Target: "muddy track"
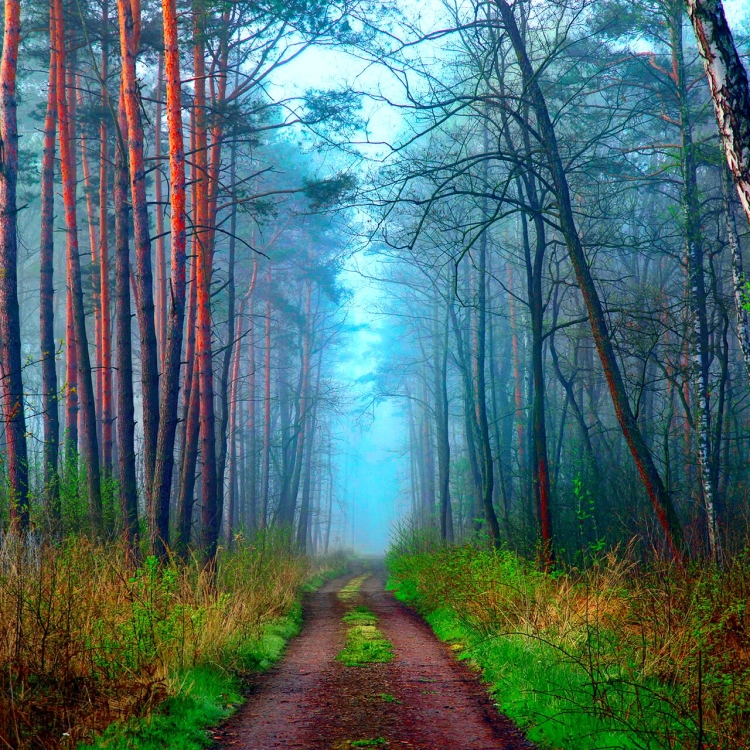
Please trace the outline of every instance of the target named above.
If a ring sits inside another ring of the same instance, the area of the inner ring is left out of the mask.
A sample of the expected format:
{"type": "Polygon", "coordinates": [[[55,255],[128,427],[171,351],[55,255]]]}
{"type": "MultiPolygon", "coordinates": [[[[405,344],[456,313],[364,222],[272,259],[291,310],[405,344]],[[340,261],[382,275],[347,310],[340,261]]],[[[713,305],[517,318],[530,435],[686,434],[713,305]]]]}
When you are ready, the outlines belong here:
{"type": "Polygon", "coordinates": [[[439,643],[423,620],[384,591],[384,574],[377,571],[364,581],[357,604],[363,604],[379,617],[378,626],[393,645],[395,658],[390,663],[348,667],[334,659],[344,645],[345,628],[341,619],[347,608],[335,594],[356,574],[333,580],[306,600],[304,632],[291,643],[283,663],[251,686],[247,704],[214,735],[221,748],[237,750],[276,750],[297,748],[307,750],[347,750],[353,747],[381,747],[390,750],[529,750],[533,747],[508,720],[498,714],[475,673],[453,660],[444,644],[439,643]],[[363,745],[366,740],[377,740],[377,744],[363,745]]]}

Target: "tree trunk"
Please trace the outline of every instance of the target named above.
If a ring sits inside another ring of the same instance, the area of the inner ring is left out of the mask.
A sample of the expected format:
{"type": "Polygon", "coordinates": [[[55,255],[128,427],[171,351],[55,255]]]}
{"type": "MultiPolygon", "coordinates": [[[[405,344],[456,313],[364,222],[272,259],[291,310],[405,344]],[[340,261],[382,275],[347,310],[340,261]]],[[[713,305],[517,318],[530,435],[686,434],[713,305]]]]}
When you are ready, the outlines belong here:
{"type": "MultiPolygon", "coordinates": [[[[236,449],[239,382],[244,316],[244,305],[245,301],[243,298],[236,319],[236,330],[230,332],[236,342],[232,365],[231,385],[227,408],[229,420],[227,438],[228,448],[226,452],[228,457],[228,489],[223,522],[225,544],[230,547],[233,536],[233,529],[236,512],[236,495],[235,490],[237,470],[237,453],[236,449]]],[[[223,487],[223,482],[218,486],[223,487]]]]}
{"type": "Polygon", "coordinates": [[[122,94],[118,110],[118,140],[115,156],[114,187],[115,239],[115,308],[117,401],[118,484],[123,526],[123,535],[126,543],[132,551],[137,548],[138,530],[138,519],[135,442],[135,424],[132,361],[132,347],[128,221],[128,170],[124,139],[126,123],[122,94]]]}
{"type": "MultiPolygon", "coordinates": [[[[302,553],[311,553],[308,542],[311,525],[311,496],[313,467],[312,460],[314,445],[319,393],[322,370],[322,353],[318,360],[316,382],[314,394],[315,401],[309,415],[303,422],[303,428],[306,434],[303,442],[305,446],[304,452],[305,472],[302,490],[302,499],[300,509],[300,516],[297,537],[297,545],[302,553]]],[[[299,453],[299,459],[302,463],[303,453],[299,453]]],[[[308,405],[310,398],[308,394],[308,405]]]]}
{"type": "Polygon", "coordinates": [[[47,511],[53,524],[60,521],[60,494],[58,468],[59,450],[59,427],[58,389],[56,366],[56,344],[54,330],[54,171],[57,114],[57,54],[54,47],[56,15],[50,2],[50,55],[47,106],[44,129],[41,193],[40,289],[40,325],[44,442],[43,454],[44,468],[44,491],[47,511]]]}
{"type": "Polygon", "coordinates": [[[740,200],[750,222],[750,114],[750,87],[746,70],[735,46],[732,34],[728,25],[721,0],[687,0],[688,14],[692,23],[708,80],[719,130],[729,168],[733,176],[740,200]]]}
{"type": "Polygon", "coordinates": [[[270,443],[271,421],[271,314],[272,310],[270,294],[271,290],[271,269],[269,263],[266,274],[266,292],[267,296],[265,314],[265,330],[264,334],[265,354],[264,385],[264,422],[263,445],[261,472],[261,489],[260,493],[261,505],[261,527],[266,527],[268,520],[270,485],[270,443]]]}
{"type": "Polygon", "coordinates": [[[136,58],[140,41],[140,5],[129,0],[118,0],[118,10],[122,67],[121,73],[127,124],[127,137],[136,265],[136,304],[141,346],[142,400],[144,447],[144,480],[149,519],[154,517],[152,491],[159,417],[159,373],[154,313],[152,266],[144,155],[144,137],[136,72],[136,58]]]}
{"type": "Polygon", "coordinates": [[[254,304],[252,300],[249,313],[248,338],[249,361],[248,366],[248,412],[247,431],[248,435],[247,456],[248,468],[247,489],[248,521],[250,528],[254,530],[258,528],[257,459],[256,415],[256,381],[255,336],[255,319],[254,304]]]}
{"type": "Polygon", "coordinates": [[[447,308],[441,332],[439,317],[439,307],[437,300],[434,307],[433,336],[434,345],[433,366],[433,385],[435,405],[438,469],[440,528],[441,539],[447,542],[453,542],[454,535],[450,491],[450,458],[449,417],[447,383],[447,369],[449,338],[449,318],[447,308]]]}
{"type": "MultiPolygon", "coordinates": [[[[170,187],[170,230],[171,262],[169,318],[166,322],[166,338],[162,339],[163,351],[163,373],[161,381],[160,406],[161,412],[158,426],[153,485],[151,493],[149,528],[152,553],[160,557],[165,554],[169,539],[169,513],[174,463],[174,451],[178,417],[180,372],[186,298],[186,194],[185,159],[182,126],[180,64],[176,6],[176,0],[163,0],[162,6],[165,50],[164,55],[166,87],[166,109],[169,145],[170,187]]],[[[166,290],[164,260],[162,256],[158,261],[162,267],[162,283],[166,290]]],[[[184,524],[180,524],[181,532],[185,531],[184,524]]],[[[187,369],[192,369],[189,359],[187,369]]],[[[161,302],[166,307],[166,298],[161,302]]]]}
{"type": "Polygon", "coordinates": [[[722,194],[728,245],[731,253],[733,288],[733,293],[737,318],[737,336],[743,356],[746,373],[750,380],[750,324],[746,305],[748,290],[747,280],[744,274],[742,252],[738,236],[733,204],[730,193],[730,176],[727,169],[722,169],[722,194]]]}
{"type": "MultiPolygon", "coordinates": [[[[162,130],[165,66],[165,52],[159,55],[157,78],[155,124],[155,153],[156,167],[154,173],[154,185],[156,208],[156,227],[155,308],[155,316],[159,362],[163,372],[167,341],[167,286],[164,219],[165,207],[163,197],[162,170],[163,155],[162,150],[162,130]]],[[[170,8],[162,3],[163,19],[168,19],[165,23],[177,20],[169,18],[170,8]]],[[[168,32],[165,27],[164,36],[166,45],[168,32]]],[[[184,154],[183,156],[183,175],[184,173],[184,154]]],[[[180,142],[183,135],[180,131],[180,142]]]]}
{"type": "MultiPolygon", "coordinates": [[[[100,173],[99,196],[99,286],[101,313],[101,365],[102,398],[101,407],[102,431],[102,453],[105,473],[111,474],[113,466],[113,453],[114,441],[113,437],[112,380],[112,340],[110,302],[108,225],[107,207],[109,151],[107,117],[102,115],[100,123],[100,173]]],[[[102,42],[101,87],[101,107],[103,112],[109,107],[109,96],[106,84],[108,74],[109,50],[105,31],[102,42]]],[[[107,0],[102,5],[102,27],[106,30],[109,24],[107,0]]]]}
{"type": "Polygon", "coordinates": [[[698,454],[704,507],[710,556],[717,563],[720,555],[717,537],[711,443],[711,415],[709,389],[709,336],[706,306],[706,294],[703,240],[701,233],[701,215],[697,184],[697,171],[689,108],[683,51],[683,22],[682,5],[676,4],[670,18],[670,30],[674,81],[676,85],[680,115],[682,187],[686,258],[689,278],[689,288],[688,295],[692,320],[692,377],[696,398],[697,413],[694,418],[698,433],[698,454]]]}
{"type": "Polygon", "coordinates": [[[11,495],[11,526],[18,531],[25,531],[29,522],[28,469],[22,366],[20,319],[17,283],[17,208],[16,201],[18,166],[18,142],[16,93],[17,63],[20,34],[20,0],[5,0],[3,48],[0,63],[0,141],[3,146],[0,156],[0,266],[3,272],[0,276],[0,363],[2,369],[2,390],[4,409],[8,477],[11,495]]]}
{"type": "Polygon", "coordinates": [[[102,512],[100,469],[96,424],[95,402],[85,317],[78,238],[76,210],[76,189],[74,165],[74,154],[69,136],[70,122],[65,87],[65,31],[63,19],[62,0],[55,0],[56,22],[56,41],[58,56],[58,107],[59,117],[61,168],[65,217],[68,274],[70,289],[72,320],[75,337],[83,433],[82,438],[86,469],[89,509],[92,531],[97,534],[101,530],[102,512]]]}

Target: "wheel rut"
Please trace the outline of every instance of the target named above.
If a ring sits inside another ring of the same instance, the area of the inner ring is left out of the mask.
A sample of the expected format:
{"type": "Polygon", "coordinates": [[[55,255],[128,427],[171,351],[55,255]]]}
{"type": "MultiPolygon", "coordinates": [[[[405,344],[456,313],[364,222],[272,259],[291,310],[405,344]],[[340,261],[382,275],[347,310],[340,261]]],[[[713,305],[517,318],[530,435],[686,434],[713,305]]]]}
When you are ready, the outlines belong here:
{"type": "Polygon", "coordinates": [[[304,607],[305,624],[302,633],[292,641],[282,663],[252,684],[246,705],[214,734],[221,748],[237,750],[345,750],[368,747],[395,750],[530,750],[534,747],[508,719],[498,714],[477,675],[454,659],[418,615],[400,603],[384,589],[385,573],[376,570],[363,581],[355,601],[343,601],[338,595],[342,588],[367,571],[360,571],[330,582],[306,599],[304,607]],[[377,626],[393,646],[393,661],[352,667],[335,660],[345,645],[346,625],[341,620],[352,605],[364,606],[378,618],[377,626]]]}

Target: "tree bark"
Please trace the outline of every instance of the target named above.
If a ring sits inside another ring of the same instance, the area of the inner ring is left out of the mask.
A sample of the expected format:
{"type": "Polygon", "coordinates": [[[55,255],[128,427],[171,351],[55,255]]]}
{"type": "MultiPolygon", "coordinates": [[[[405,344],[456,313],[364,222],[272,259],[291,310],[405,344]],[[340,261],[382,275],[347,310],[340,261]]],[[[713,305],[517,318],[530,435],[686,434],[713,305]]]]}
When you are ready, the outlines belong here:
{"type": "Polygon", "coordinates": [[[80,393],[83,451],[86,469],[90,521],[93,533],[101,531],[102,511],[100,468],[96,424],[95,402],[85,317],[78,238],[76,210],[76,190],[74,164],[74,154],[69,136],[71,126],[65,88],[65,30],[63,18],[62,0],[55,0],[56,22],[56,42],[58,57],[58,101],[61,166],[66,230],[66,248],[72,320],[78,366],[79,389],[80,393]]]}
{"type": "Polygon", "coordinates": [[[122,64],[121,74],[127,123],[127,138],[136,266],[136,304],[141,350],[144,474],[147,505],[150,509],[149,518],[154,517],[152,491],[159,417],[159,374],[155,322],[150,233],[148,215],[144,153],[144,136],[140,110],[140,100],[136,72],[136,58],[140,41],[140,5],[129,0],[117,0],[122,64]]]}
{"type": "Polygon", "coordinates": [[[688,296],[692,321],[692,377],[696,398],[697,413],[694,418],[698,433],[698,455],[710,556],[718,563],[719,555],[715,511],[711,440],[711,416],[709,388],[709,336],[706,306],[706,293],[703,240],[700,227],[701,215],[697,184],[697,171],[688,99],[683,50],[683,14],[681,4],[676,4],[670,18],[670,31],[673,66],[673,78],[676,85],[680,116],[682,189],[686,260],[689,284],[688,296]]]}
{"type": "Polygon", "coordinates": [[[270,485],[270,443],[271,421],[271,316],[272,308],[270,295],[271,291],[271,268],[269,263],[266,274],[266,294],[264,343],[265,353],[264,384],[264,422],[263,445],[261,472],[261,489],[260,493],[261,505],[261,516],[260,521],[261,527],[266,527],[268,520],[270,485]]]}
{"type": "MultiPolygon", "coordinates": [[[[101,408],[102,430],[102,450],[104,470],[108,475],[112,472],[114,443],[113,430],[114,419],[112,405],[112,338],[110,305],[108,219],[107,211],[109,148],[107,118],[102,115],[100,123],[99,238],[99,289],[101,312],[101,366],[102,397],[101,408]]],[[[109,96],[106,83],[108,76],[109,50],[107,38],[108,19],[108,1],[104,0],[102,7],[102,25],[103,29],[101,75],[101,106],[103,113],[109,105],[109,96]]]]}
{"type": "Polygon", "coordinates": [[[28,466],[22,368],[20,318],[18,298],[17,255],[17,210],[18,140],[16,86],[18,52],[20,36],[20,0],[5,0],[3,47],[0,68],[0,164],[0,280],[0,364],[2,368],[2,390],[4,410],[8,477],[11,495],[10,509],[12,529],[25,532],[29,521],[28,466]]]}
{"type": "Polygon", "coordinates": [[[692,23],[708,80],[720,135],[724,148],[728,165],[733,177],[741,203],[750,222],[750,119],[750,87],[746,70],[734,43],[733,36],[726,19],[721,0],[687,0],[688,14],[692,23]]]}
{"type": "MultiPolygon", "coordinates": [[[[178,417],[180,372],[186,298],[186,196],[185,159],[182,126],[180,66],[176,0],[163,0],[162,6],[165,50],[164,54],[166,94],[166,108],[169,143],[170,187],[170,249],[171,260],[169,317],[166,327],[166,337],[163,341],[163,372],[161,381],[160,406],[161,412],[158,425],[153,485],[151,492],[149,528],[151,552],[159,557],[165,556],[169,538],[169,511],[174,463],[174,451],[178,417]]],[[[162,269],[162,283],[166,284],[162,269]]],[[[183,523],[180,527],[184,534],[185,529],[183,523]]],[[[188,370],[192,365],[188,359],[188,370]]],[[[164,263],[163,257],[157,262],[164,263]]]]}
{"type": "Polygon", "coordinates": [[[118,109],[118,136],[115,155],[114,178],[115,260],[115,305],[117,404],[118,484],[124,539],[131,551],[137,549],[138,529],[138,519],[135,442],[135,422],[133,384],[129,246],[128,227],[128,172],[126,148],[124,141],[126,122],[122,93],[118,109]]]}
{"type": "Polygon", "coordinates": [[[58,468],[60,431],[56,363],[56,345],[54,332],[54,170],[57,115],[57,54],[55,50],[55,16],[52,3],[50,3],[50,54],[47,105],[44,129],[41,196],[40,283],[40,333],[41,351],[44,446],[43,450],[45,502],[52,524],[60,521],[60,493],[58,468]]]}

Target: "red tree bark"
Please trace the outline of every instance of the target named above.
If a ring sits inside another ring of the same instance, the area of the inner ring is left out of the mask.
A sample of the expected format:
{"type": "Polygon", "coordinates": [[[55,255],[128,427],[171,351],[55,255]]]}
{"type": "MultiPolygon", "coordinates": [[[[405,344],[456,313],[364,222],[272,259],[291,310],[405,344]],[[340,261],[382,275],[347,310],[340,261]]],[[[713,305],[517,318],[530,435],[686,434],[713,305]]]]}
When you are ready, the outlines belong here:
{"type": "Polygon", "coordinates": [[[126,0],[118,0],[118,10],[122,67],[122,82],[127,123],[127,136],[136,266],[136,306],[141,348],[142,392],[144,447],[144,475],[148,505],[153,502],[150,493],[153,483],[159,412],[159,376],[155,326],[150,232],[149,228],[144,155],[144,138],[136,73],[136,60],[140,35],[140,5],[126,0]]]}
{"type": "Polygon", "coordinates": [[[56,47],[58,55],[58,100],[61,166],[66,232],[66,248],[73,328],[76,340],[75,345],[77,359],[80,396],[82,411],[82,439],[86,469],[89,509],[92,530],[96,533],[101,529],[102,509],[100,471],[96,425],[95,403],[86,325],[79,250],[76,210],[76,191],[73,148],[70,139],[70,123],[65,88],[65,30],[63,18],[62,0],[55,0],[56,30],[56,47]]]}
{"type": "Polygon", "coordinates": [[[16,198],[18,163],[18,141],[16,87],[18,53],[20,34],[20,0],[5,0],[3,47],[0,63],[0,137],[3,147],[0,153],[0,266],[3,272],[0,276],[0,366],[2,370],[2,389],[6,435],[7,467],[11,493],[11,526],[23,532],[28,526],[28,468],[22,368],[20,322],[17,286],[17,213],[16,198]]]}
{"type": "Polygon", "coordinates": [[[171,263],[171,300],[164,351],[164,369],[161,386],[160,402],[161,410],[156,450],[156,460],[149,527],[151,531],[152,554],[163,555],[167,548],[169,527],[169,507],[174,461],[174,451],[178,412],[179,382],[186,295],[186,216],[185,159],[182,128],[180,68],[176,4],[175,0],[163,0],[162,10],[164,30],[167,125],[169,134],[171,263]]]}

